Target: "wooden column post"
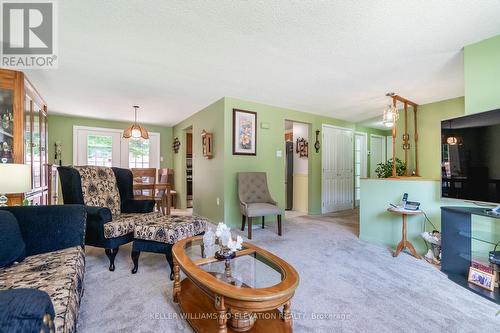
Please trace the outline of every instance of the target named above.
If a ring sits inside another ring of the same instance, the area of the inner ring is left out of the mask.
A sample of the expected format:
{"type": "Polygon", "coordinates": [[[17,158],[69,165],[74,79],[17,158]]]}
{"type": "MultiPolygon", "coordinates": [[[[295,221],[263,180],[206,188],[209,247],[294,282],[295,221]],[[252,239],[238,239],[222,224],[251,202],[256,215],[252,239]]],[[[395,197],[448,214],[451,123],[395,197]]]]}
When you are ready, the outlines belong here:
{"type": "Polygon", "coordinates": [[[413,106],[414,116],[414,134],[415,154],[415,174],[416,176],[420,176],[419,171],[418,150],[418,138],[417,119],[417,105],[415,105],[413,106]]]}
{"type": "Polygon", "coordinates": [[[409,142],[408,137],[409,139],[408,132],[408,119],[407,115],[408,111],[408,104],[406,101],[404,104],[404,114],[405,120],[404,118],[405,123],[404,128],[403,142],[403,146],[405,162],[405,176],[408,176],[408,144],[409,142]]]}
{"type": "MultiPolygon", "coordinates": [[[[393,149],[393,155],[392,160],[393,158],[392,165],[392,177],[397,177],[396,166],[396,120],[394,119],[393,127],[392,131],[393,149]]],[[[393,104],[395,108],[396,106],[397,101],[396,100],[393,96],[393,104]]]]}
{"type": "MultiPolygon", "coordinates": [[[[404,127],[403,144],[403,148],[405,155],[405,164],[406,168],[405,172],[405,176],[408,176],[408,151],[410,147],[407,120],[408,105],[413,107],[414,114],[414,118],[415,154],[415,175],[420,176],[419,172],[418,159],[418,140],[417,117],[417,104],[400,96],[396,95],[392,95],[393,105],[396,106],[396,102],[398,101],[404,104],[405,122],[404,127]]],[[[397,177],[396,170],[396,130],[394,125],[393,130],[393,168],[392,177],[397,177]]]]}

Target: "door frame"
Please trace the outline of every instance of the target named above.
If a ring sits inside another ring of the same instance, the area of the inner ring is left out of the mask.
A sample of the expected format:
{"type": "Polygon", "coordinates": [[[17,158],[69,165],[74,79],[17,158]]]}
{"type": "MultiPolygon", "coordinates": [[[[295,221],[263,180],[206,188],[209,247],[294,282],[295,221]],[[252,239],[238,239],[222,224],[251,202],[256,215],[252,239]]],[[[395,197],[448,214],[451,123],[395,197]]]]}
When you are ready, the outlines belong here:
{"type": "Polygon", "coordinates": [[[371,177],[371,172],[376,166],[372,165],[371,161],[372,151],[372,139],[373,137],[380,138],[382,141],[381,146],[382,144],[382,163],[386,162],[387,160],[387,156],[386,149],[387,151],[386,142],[386,137],[381,135],[374,134],[370,134],[370,179],[371,177]]]}
{"type": "MultiPolygon", "coordinates": [[[[356,131],[354,134],[354,142],[353,151],[356,152],[356,136],[363,136],[363,144],[361,152],[361,162],[360,179],[368,177],[368,133],[364,132],[360,132],[356,131]]],[[[354,178],[354,204],[356,207],[359,206],[359,202],[356,199],[356,177],[355,166],[354,169],[354,174],[353,172],[354,178]]],[[[354,153],[353,159],[353,163],[356,164],[356,158],[354,153]]]]}
{"type": "MultiPolygon", "coordinates": [[[[309,150],[307,172],[308,181],[307,182],[307,190],[308,196],[307,209],[307,213],[310,214],[312,209],[311,200],[312,195],[311,192],[313,175],[312,156],[312,147],[310,147],[309,150]]],[[[284,118],[282,123],[283,125],[282,133],[285,134],[286,129],[284,127],[287,120],[293,123],[297,123],[305,125],[308,127],[308,134],[307,138],[308,142],[313,142],[314,138],[313,129],[313,123],[301,120],[295,120],[292,118],[284,118]]],[[[286,141],[283,136],[282,164],[284,173],[283,176],[283,193],[285,200],[286,205],[286,191],[287,191],[285,183],[286,181],[286,141]]],[[[295,150],[295,143],[292,139],[294,146],[294,152],[295,150]]],[[[292,211],[294,209],[292,206],[292,211]]]]}
{"type": "MultiPolygon", "coordinates": [[[[109,132],[111,133],[120,134],[120,145],[119,149],[120,153],[119,163],[119,167],[129,169],[128,164],[125,166],[123,166],[125,159],[128,163],[128,148],[126,144],[129,140],[122,138],[123,130],[118,129],[98,127],[87,126],[73,125],[73,165],[78,165],[78,130],[95,131],[109,132]]],[[[157,151],[153,151],[154,157],[153,161],[156,165],[151,167],[159,168],[161,163],[161,134],[156,132],[148,132],[149,136],[154,139],[158,141],[157,151]]]]}
{"type": "MultiPolygon", "coordinates": [[[[322,214],[330,213],[325,211],[325,203],[323,195],[323,190],[324,168],[324,155],[322,150],[321,157],[321,210],[322,214]]],[[[350,128],[332,125],[326,124],[322,124],[321,127],[322,134],[321,141],[323,144],[324,140],[324,128],[330,128],[344,130],[351,132],[352,138],[354,139],[354,129],[350,128]]],[[[351,157],[352,173],[352,177],[351,182],[353,194],[351,208],[352,210],[354,207],[354,203],[355,199],[354,194],[354,172],[353,167],[354,169],[354,140],[351,140],[351,147],[352,153],[351,157]]]]}
{"type": "MultiPolygon", "coordinates": [[[[364,156],[364,162],[362,165],[361,174],[361,178],[365,178],[369,176],[367,175],[368,167],[367,169],[368,163],[368,137],[368,133],[362,132],[356,132],[355,131],[354,136],[358,135],[364,137],[364,143],[362,151],[362,156],[364,156]]],[[[355,143],[354,141],[353,152],[355,149],[355,143]]],[[[355,163],[355,156],[353,159],[353,163],[355,163]]]]}
{"type": "Polygon", "coordinates": [[[393,144],[392,139],[392,135],[390,136],[384,136],[385,144],[384,143],[385,151],[385,157],[384,161],[386,161],[392,158],[392,146],[393,144]],[[387,149],[390,147],[388,147],[389,143],[391,145],[391,149],[387,149]]]}

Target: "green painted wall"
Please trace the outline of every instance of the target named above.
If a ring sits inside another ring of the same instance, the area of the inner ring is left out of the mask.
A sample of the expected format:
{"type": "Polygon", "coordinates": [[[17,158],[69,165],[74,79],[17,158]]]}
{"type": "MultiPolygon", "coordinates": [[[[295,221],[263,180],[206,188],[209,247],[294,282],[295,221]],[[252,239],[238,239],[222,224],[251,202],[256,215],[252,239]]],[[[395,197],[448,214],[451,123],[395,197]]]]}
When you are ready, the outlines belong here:
{"type": "Polygon", "coordinates": [[[180,149],[178,153],[174,155],[175,184],[177,192],[178,203],[181,208],[186,208],[186,130],[191,129],[193,134],[193,212],[207,218],[213,222],[224,221],[224,156],[225,152],[224,125],[224,99],[220,99],[214,103],[176,125],[173,130],[173,137],[178,137],[181,143],[180,149]],[[214,145],[213,150],[214,154],[212,159],[207,159],[202,156],[202,152],[201,133],[203,129],[213,134],[214,145]],[[219,205],[217,205],[217,198],[219,198],[219,205]]]}
{"type": "MultiPolygon", "coordinates": [[[[464,48],[464,75],[465,97],[461,97],[419,106],[418,126],[419,140],[419,164],[421,176],[430,179],[439,179],[441,174],[440,163],[440,120],[457,117],[462,115],[492,110],[500,107],[500,94],[498,93],[500,84],[500,35],[464,48]]],[[[442,205],[465,206],[471,206],[472,203],[456,200],[440,199],[440,181],[423,180],[363,180],[361,186],[360,225],[360,238],[374,242],[394,246],[399,242],[401,231],[401,224],[398,219],[385,211],[389,202],[395,203],[399,201],[403,192],[409,193],[410,199],[422,202],[422,206],[436,226],[440,226],[440,216],[439,209],[442,205]]],[[[500,234],[500,227],[498,220],[484,217],[473,217],[473,232],[476,237],[492,241],[497,241],[500,234]]],[[[422,252],[425,248],[418,235],[421,231],[422,225],[422,219],[414,216],[409,222],[409,239],[414,241],[418,250],[422,252]]],[[[485,254],[492,249],[493,245],[475,240],[472,244],[473,251],[477,251],[479,258],[485,261],[485,254]]],[[[403,155],[402,145],[403,121],[397,124],[397,157],[402,159],[403,155]]],[[[414,168],[414,161],[410,158],[410,168],[414,168]]],[[[409,120],[409,129],[413,128],[413,121],[409,120]]],[[[426,230],[431,230],[428,224],[426,230]]]]}
{"type": "MultiPolygon", "coordinates": [[[[439,181],[395,180],[369,179],[363,179],[361,183],[360,206],[360,237],[361,239],[388,246],[395,247],[401,239],[402,223],[402,217],[398,215],[387,212],[390,203],[397,204],[401,199],[403,192],[409,193],[409,200],[421,202],[422,208],[427,214],[436,227],[440,228],[440,202],[439,204],[440,192],[439,181]]],[[[418,252],[422,253],[425,249],[425,245],[419,235],[423,231],[424,216],[411,216],[408,220],[408,239],[416,248],[418,252]]],[[[433,230],[430,226],[426,230],[433,230]]]]}
{"type": "MultiPolygon", "coordinates": [[[[224,137],[225,145],[224,172],[225,222],[233,226],[238,226],[241,222],[237,192],[237,186],[236,177],[238,172],[245,171],[263,171],[267,173],[268,181],[271,194],[281,207],[285,207],[285,143],[284,139],[285,125],[285,120],[289,120],[311,124],[308,140],[310,144],[308,186],[309,214],[321,214],[321,153],[316,153],[313,147],[315,140],[315,131],[321,128],[322,123],[362,131],[368,130],[362,127],[357,128],[354,123],[339,120],[314,114],[232,98],[225,98],[225,133],[224,137]],[[257,112],[257,156],[242,156],[232,155],[232,112],[233,108],[257,112]],[[271,125],[268,129],[261,129],[261,122],[271,125]],[[275,156],[278,149],[283,152],[282,157],[275,156]]],[[[370,129],[369,132],[374,134],[385,135],[384,131],[370,129]]]]}
{"type": "MultiPolygon", "coordinates": [[[[419,138],[418,143],[420,177],[432,179],[439,179],[441,176],[440,166],[441,156],[440,136],[441,124],[441,120],[457,117],[464,115],[464,97],[457,98],[421,105],[419,105],[417,113],[418,117],[417,121],[419,138]]],[[[408,111],[408,132],[410,135],[410,144],[411,148],[408,153],[408,164],[409,176],[415,168],[415,155],[413,111],[408,111]]],[[[404,113],[400,111],[400,119],[397,124],[396,151],[396,156],[404,162],[404,151],[402,148],[403,141],[402,136],[404,132],[404,113]]]]}
{"type": "MultiPolygon", "coordinates": [[[[441,231],[441,206],[472,206],[467,202],[449,199],[441,199],[440,194],[440,181],[432,180],[418,180],[412,179],[383,180],[379,179],[365,179],[361,180],[360,211],[360,239],[388,246],[394,249],[401,239],[402,225],[402,216],[388,212],[389,203],[397,204],[401,199],[403,192],[409,193],[409,200],[421,202],[421,208],[436,227],[441,231]]],[[[492,242],[498,241],[500,227],[498,220],[479,216],[473,216],[472,223],[472,232],[474,237],[492,242]]],[[[433,226],[425,220],[424,215],[408,216],[408,239],[420,254],[425,254],[426,246],[420,234],[424,229],[428,231],[433,230],[433,226]]],[[[472,240],[472,247],[475,258],[486,262],[487,253],[492,250],[494,245],[476,240],[472,240]]]]}
{"type": "Polygon", "coordinates": [[[500,108],[500,95],[499,91],[500,71],[500,35],[464,47],[465,110],[466,114],[482,112],[500,108]]]}
{"type": "MultiPolygon", "coordinates": [[[[69,165],[73,164],[73,126],[83,126],[107,128],[118,129],[125,129],[131,123],[77,117],[49,114],[48,121],[48,143],[49,161],[54,163],[54,143],[59,140],[62,144],[62,161],[63,165],[69,165]]],[[[159,162],[162,168],[170,168],[174,165],[172,157],[173,153],[171,148],[172,144],[172,128],[147,124],[143,124],[148,131],[160,133],[160,154],[163,158],[163,162],[159,162]]]]}
{"type": "Polygon", "coordinates": [[[186,179],[185,175],[186,129],[193,129],[193,205],[194,213],[205,216],[213,222],[224,221],[231,226],[239,226],[241,219],[237,194],[236,174],[241,171],[267,171],[270,190],[273,196],[280,206],[284,208],[285,194],[284,180],[285,176],[284,153],[285,149],[284,132],[285,119],[311,124],[309,140],[310,144],[309,165],[309,213],[318,215],[321,211],[321,153],[316,153],[312,147],[315,139],[315,129],[321,129],[322,124],[340,126],[363,132],[370,134],[386,135],[385,131],[358,126],[352,123],[303,112],[226,97],[216,102],[176,125],[173,130],[173,137],[178,137],[181,143],[180,152],[173,157],[175,173],[175,183],[178,196],[178,205],[182,208],[186,208],[186,179]],[[249,110],[257,112],[258,125],[257,134],[257,156],[242,156],[232,155],[232,108],[249,110]],[[214,134],[214,158],[208,161],[201,156],[201,133],[203,129],[214,134]],[[263,130],[260,126],[262,122],[268,123],[271,127],[263,130]],[[282,150],[283,157],[276,157],[276,150],[282,150]],[[219,205],[216,204],[219,197],[219,205]]]}

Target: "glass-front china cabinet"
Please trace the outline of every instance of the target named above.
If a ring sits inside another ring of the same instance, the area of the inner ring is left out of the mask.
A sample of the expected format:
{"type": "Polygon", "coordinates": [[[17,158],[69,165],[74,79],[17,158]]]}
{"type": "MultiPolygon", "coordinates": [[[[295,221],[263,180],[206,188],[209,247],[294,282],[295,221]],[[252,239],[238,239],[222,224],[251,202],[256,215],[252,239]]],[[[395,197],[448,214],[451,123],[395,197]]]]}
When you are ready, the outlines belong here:
{"type": "Polygon", "coordinates": [[[27,78],[22,72],[3,69],[0,69],[0,163],[25,163],[32,166],[32,190],[27,193],[9,195],[9,204],[14,205],[21,204],[25,198],[33,205],[52,204],[50,199],[54,195],[49,194],[48,175],[52,167],[48,163],[48,154],[47,145],[48,141],[47,110],[47,104],[27,78]]]}

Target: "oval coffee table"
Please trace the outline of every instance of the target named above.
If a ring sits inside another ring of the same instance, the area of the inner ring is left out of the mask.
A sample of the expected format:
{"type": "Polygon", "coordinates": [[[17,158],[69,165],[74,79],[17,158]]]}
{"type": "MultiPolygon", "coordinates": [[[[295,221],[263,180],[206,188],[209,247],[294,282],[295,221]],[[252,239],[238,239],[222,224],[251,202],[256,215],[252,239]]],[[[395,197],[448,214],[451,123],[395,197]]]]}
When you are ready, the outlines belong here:
{"type": "Polygon", "coordinates": [[[292,332],[292,317],[290,309],[291,300],[299,282],[299,275],[293,267],[280,258],[267,251],[249,243],[243,243],[243,250],[237,251],[234,259],[218,261],[214,256],[217,247],[208,248],[203,246],[203,239],[200,235],[179,241],[173,246],[174,276],[173,297],[174,301],[179,303],[183,315],[196,332],[216,332],[220,333],[233,332],[292,332]],[[180,270],[186,275],[186,279],[180,280],[180,270]],[[283,311],[277,310],[283,306],[283,311]]]}

